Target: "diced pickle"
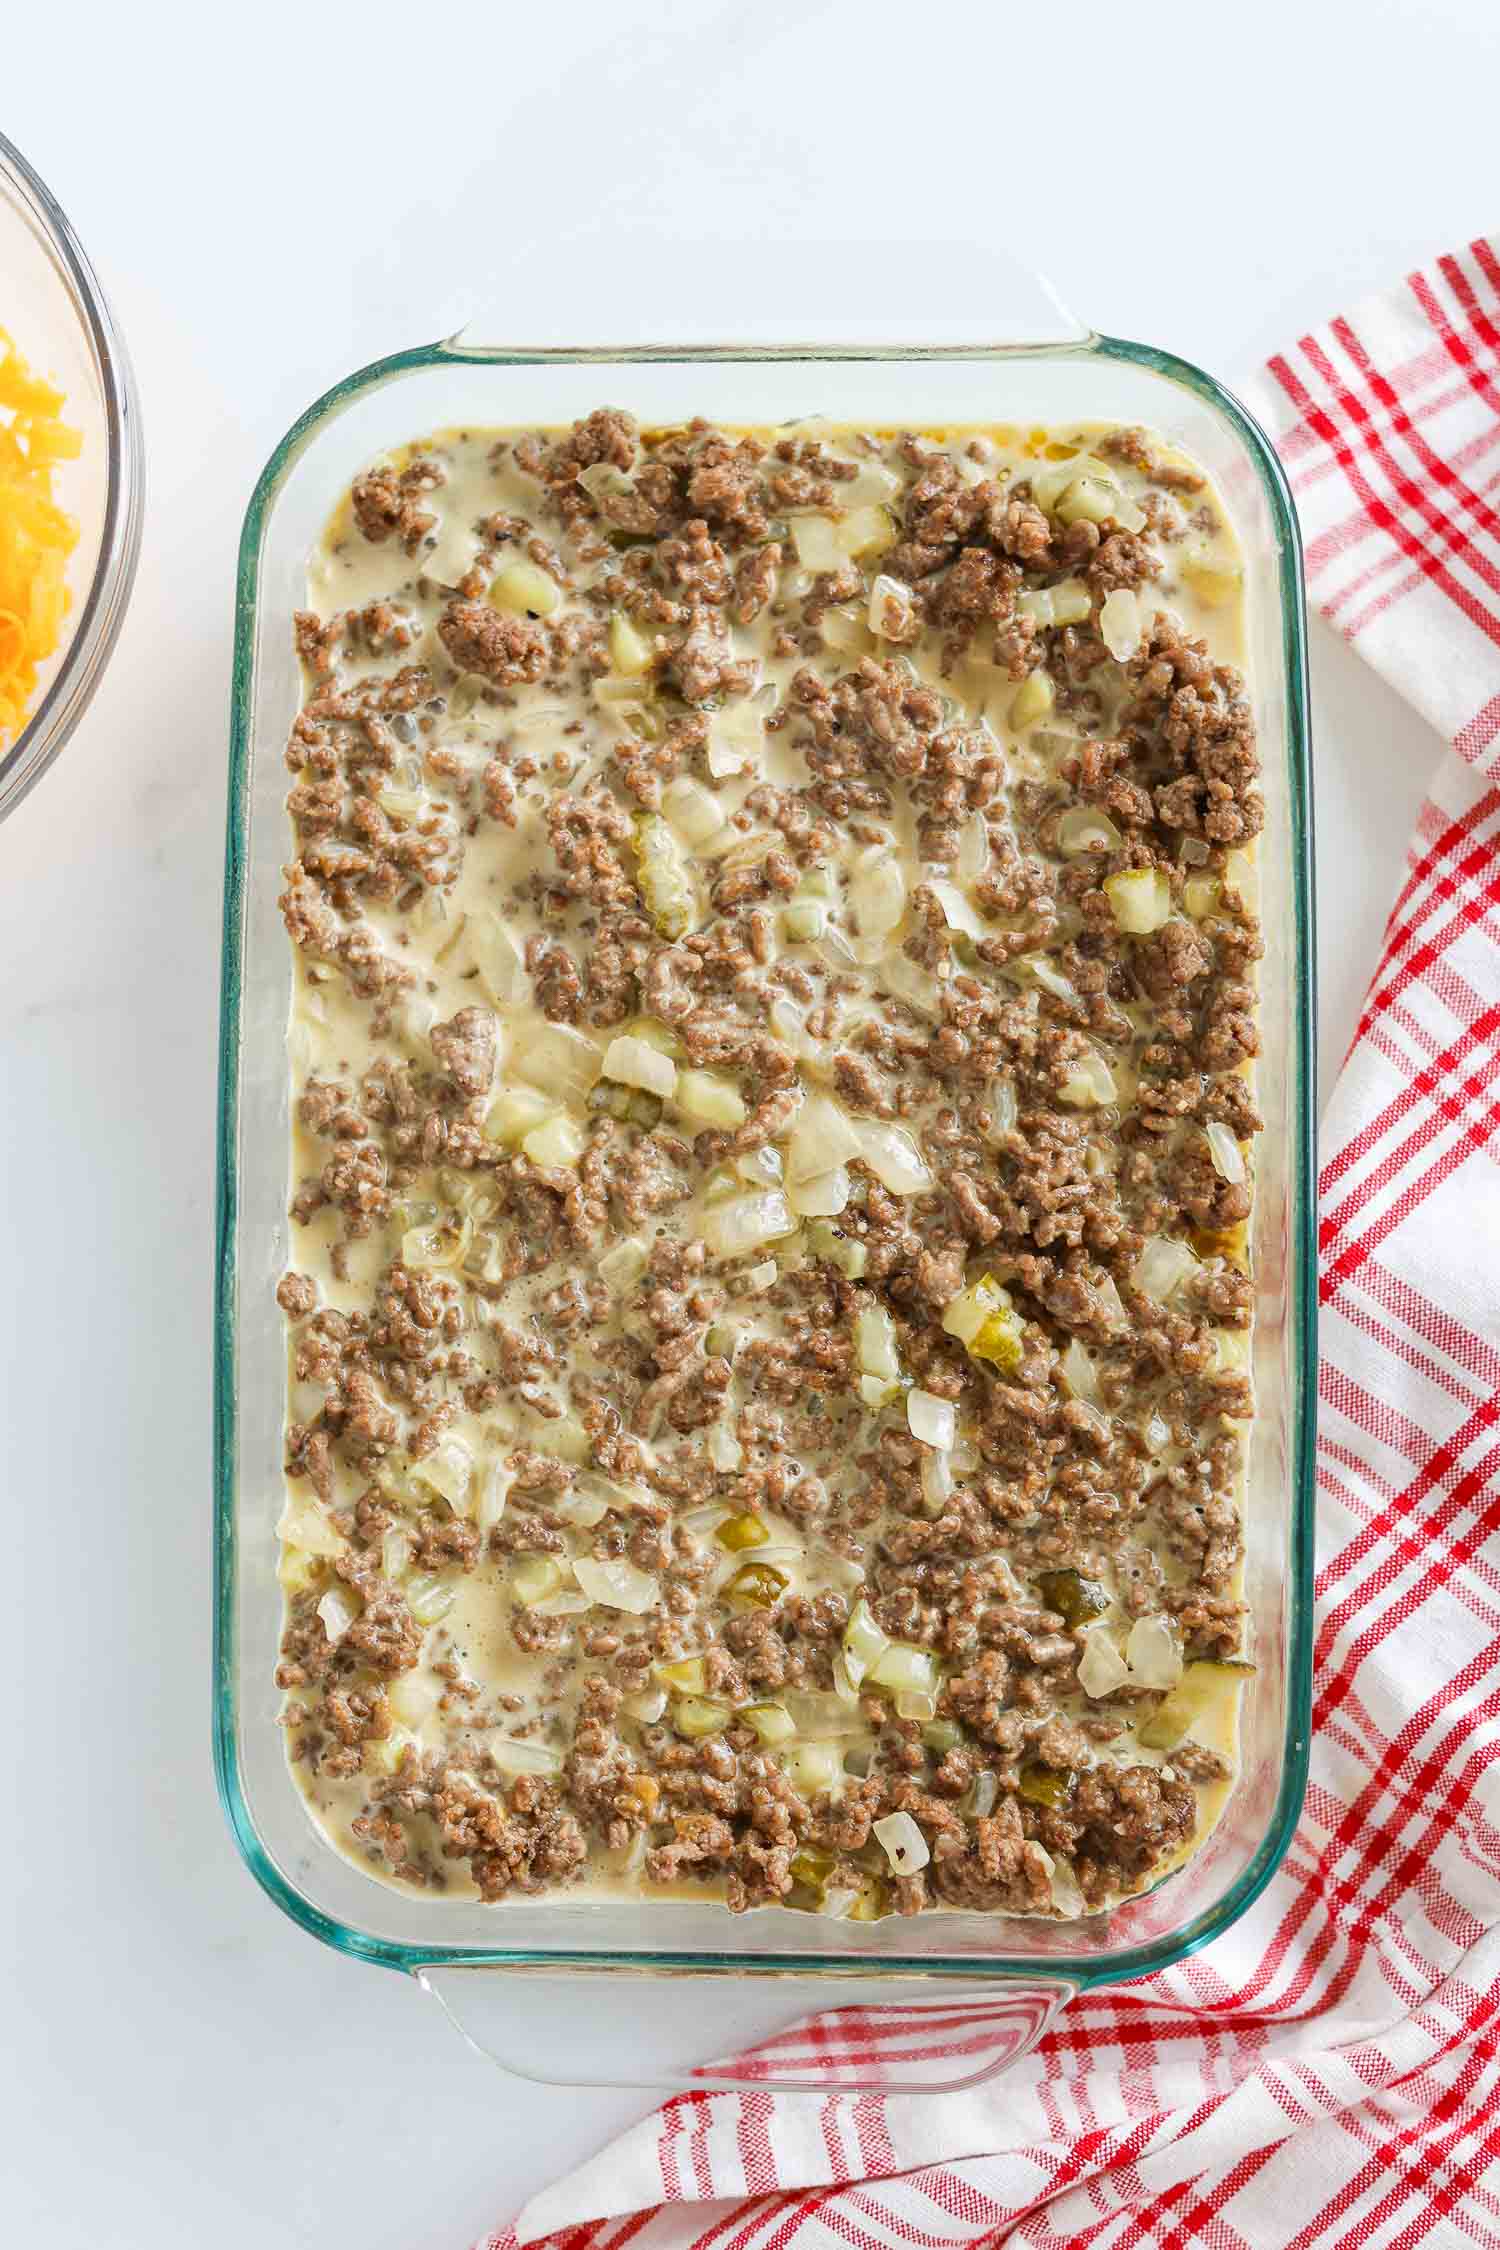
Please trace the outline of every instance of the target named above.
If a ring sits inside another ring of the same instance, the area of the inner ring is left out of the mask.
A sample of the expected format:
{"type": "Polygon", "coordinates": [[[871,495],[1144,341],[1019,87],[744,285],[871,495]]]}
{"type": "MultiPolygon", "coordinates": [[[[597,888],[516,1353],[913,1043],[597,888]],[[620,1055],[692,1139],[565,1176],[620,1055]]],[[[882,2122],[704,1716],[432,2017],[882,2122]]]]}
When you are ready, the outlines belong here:
{"type": "Polygon", "coordinates": [[[941,1323],[945,1331],[963,1343],[970,1356],[1009,1371],[1019,1365],[1023,1351],[1022,1323],[1007,1290],[991,1275],[985,1274],[947,1303],[941,1323]]]}
{"type": "Polygon", "coordinates": [[[726,1592],[731,1598],[765,1608],[773,1607],[785,1592],[789,1583],[788,1576],[773,1565],[765,1563],[752,1563],[743,1567],[728,1584],[726,1592]]]}
{"type": "Polygon", "coordinates": [[[797,1730],[794,1720],[783,1705],[776,1703],[749,1706],[737,1715],[739,1720],[750,1727],[760,1740],[770,1745],[784,1744],[794,1738],[797,1730]]]}
{"type": "Polygon", "coordinates": [[[769,1537],[769,1531],[763,1519],[753,1513],[747,1512],[730,1517],[718,1526],[715,1535],[720,1545],[732,1552],[739,1552],[765,1543],[769,1537]]]}
{"type": "Polygon", "coordinates": [[[790,1861],[789,1871],[794,1881],[809,1889],[820,1892],[835,1864],[832,1854],[804,1847],[790,1861]]]}
{"type": "Polygon", "coordinates": [[[1043,1572],[1038,1578],[1038,1588],[1048,1608],[1062,1616],[1067,1627],[1077,1627],[1101,1615],[1109,1608],[1110,1598],[1107,1590],[1096,1581],[1086,1578],[1074,1568],[1043,1572]]]}
{"type": "Polygon", "coordinates": [[[683,1696],[673,1705],[672,1724],[677,1733],[687,1739],[705,1738],[727,1729],[733,1718],[731,1707],[695,1696],[683,1696]]]}
{"type": "Polygon", "coordinates": [[[706,1683],[704,1659],[699,1656],[658,1664],[655,1668],[658,1677],[669,1686],[694,1695],[702,1694],[706,1683]]]}
{"type": "Polygon", "coordinates": [[[1243,1271],[1247,1269],[1248,1251],[1248,1225],[1242,1221],[1220,1229],[1200,1228],[1194,1230],[1191,1238],[1193,1247],[1200,1258],[1221,1257],[1243,1271]]]}
{"type": "Polygon", "coordinates": [[[932,1754],[941,1758],[963,1743],[963,1728],[955,1722],[947,1719],[935,1719],[922,1726],[922,1741],[932,1754]]]}
{"type": "Polygon", "coordinates": [[[635,837],[638,881],[647,912],[659,937],[675,943],[696,927],[697,901],[683,846],[666,820],[659,814],[647,813],[636,816],[635,837]]]}
{"type": "Polygon", "coordinates": [[[1255,1668],[1242,1660],[1202,1660],[1189,1664],[1176,1684],[1163,1698],[1151,1715],[1137,1726],[1137,1738],[1143,1747],[1165,1751],[1175,1749],[1225,1686],[1255,1668]]]}
{"type": "Polygon", "coordinates": [[[889,1910],[887,1887],[880,1877],[872,1874],[865,1877],[847,1918],[852,1921],[869,1922],[882,1919],[889,1910]]]}
{"type": "Polygon", "coordinates": [[[1068,1803],[1076,1778],[1071,1771],[1055,1771],[1039,1763],[1031,1763],[1023,1767],[1018,1786],[1020,1796],[1035,1805],[1056,1808],[1068,1803]]]}

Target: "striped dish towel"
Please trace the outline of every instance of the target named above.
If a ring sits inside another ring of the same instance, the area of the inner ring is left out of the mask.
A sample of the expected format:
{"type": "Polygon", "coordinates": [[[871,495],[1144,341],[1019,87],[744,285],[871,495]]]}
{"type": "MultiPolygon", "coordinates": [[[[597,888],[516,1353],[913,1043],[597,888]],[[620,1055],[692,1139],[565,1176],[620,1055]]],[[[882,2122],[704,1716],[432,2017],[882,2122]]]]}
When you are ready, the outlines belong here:
{"type": "Polygon", "coordinates": [[[1500,244],[1480,240],[1272,361],[1256,397],[1291,475],[1307,539],[1310,589],[1322,612],[1450,742],[1422,815],[1358,1033],[1324,1121],[1318,1621],[1312,1780],[1288,1860],[1253,1909],[1214,1947],[1155,1979],[1077,1998],[1029,2058],[978,2090],[929,2098],[700,2092],[675,2098],[490,2238],[482,2250],[550,2239],[566,2250],[884,2250],[884,2246],[1212,2244],[1215,2250],[1394,2250],[1500,2241],[1500,983],[1500,561],[1500,244]]]}

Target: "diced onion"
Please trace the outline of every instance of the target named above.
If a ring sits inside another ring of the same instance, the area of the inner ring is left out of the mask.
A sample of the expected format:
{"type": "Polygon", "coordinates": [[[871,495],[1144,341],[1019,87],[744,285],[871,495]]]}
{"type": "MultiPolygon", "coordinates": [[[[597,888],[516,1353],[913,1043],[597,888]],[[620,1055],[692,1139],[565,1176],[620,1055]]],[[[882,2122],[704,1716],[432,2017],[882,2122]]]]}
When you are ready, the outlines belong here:
{"type": "Polygon", "coordinates": [[[848,898],[861,938],[870,941],[884,939],[899,925],[906,907],[906,880],[899,860],[893,852],[879,846],[872,846],[856,861],[849,880],[848,898]]]}
{"type": "Polygon", "coordinates": [[[531,1605],[537,1615],[552,1617],[583,1614],[592,1606],[589,1597],[580,1591],[565,1588],[531,1605]]]}
{"type": "Polygon", "coordinates": [[[466,1217],[460,1227],[437,1225],[411,1228],[402,1235],[401,1263],[413,1271],[437,1271],[462,1264],[471,1247],[473,1234],[473,1220],[466,1217]]]}
{"type": "Polygon", "coordinates": [[[1132,1282],[1141,1292],[1159,1303],[1164,1303],[1196,1268],[1198,1262],[1189,1245],[1177,1238],[1152,1236],[1146,1242],[1132,1270],[1132,1282]]]}
{"type": "Polygon", "coordinates": [[[564,1573],[560,1564],[550,1556],[527,1554],[519,1557],[513,1562],[509,1574],[509,1585],[517,1600],[527,1607],[531,1607],[560,1590],[564,1582],[564,1573]]]}
{"type": "Polygon", "coordinates": [[[731,1131],[744,1123],[748,1115],[748,1106],[731,1080],[706,1070],[682,1069],[677,1075],[674,1097],[677,1107],[688,1117],[710,1126],[731,1131]]]}
{"type": "Polygon", "coordinates": [[[827,1692],[788,1689],[781,1699],[794,1721],[799,1735],[808,1740],[835,1739],[865,1733],[864,1720],[836,1695],[827,1692]]]}
{"type": "Polygon", "coordinates": [[[408,1580],[405,1591],[407,1601],[412,1617],[420,1624],[425,1626],[438,1622],[452,1608],[458,1590],[453,1581],[443,1579],[434,1574],[420,1574],[408,1580]]]}
{"type": "Polygon", "coordinates": [[[554,1114],[556,1102],[533,1087],[521,1086],[504,1089],[494,1098],[486,1118],[485,1129],[489,1138],[508,1146],[517,1146],[524,1137],[554,1114]]]}
{"type": "Polygon", "coordinates": [[[1064,525],[1082,521],[1100,524],[1111,518],[1119,490],[1108,474],[1075,474],[1052,504],[1053,511],[1064,525]]]}
{"type": "Polygon", "coordinates": [[[409,1535],[402,1529],[393,1527],[383,1534],[381,1550],[381,1575],[392,1582],[399,1581],[409,1567],[412,1549],[409,1535]]]}
{"type": "Polygon", "coordinates": [[[721,1258],[734,1257],[795,1232],[796,1224],[783,1191],[767,1190],[733,1198],[706,1209],[702,1221],[702,1238],[711,1255],[721,1258]]]}
{"type": "Polygon", "coordinates": [[[793,1184],[787,1192],[790,1208],[800,1216],[837,1216],[847,1207],[851,1191],[850,1175],[842,1165],[793,1184]]]}
{"type": "Polygon", "coordinates": [[[892,1195],[905,1196],[923,1192],[933,1185],[933,1177],[912,1136],[901,1127],[874,1120],[853,1120],[859,1143],[859,1156],[892,1195]]]}
{"type": "Polygon", "coordinates": [[[986,924],[960,888],[956,884],[941,878],[932,878],[929,887],[941,906],[946,924],[951,929],[974,938],[982,938],[988,934],[986,924]]]}
{"type": "Polygon", "coordinates": [[[1117,1089],[1108,1062],[1095,1050],[1091,1049],[1070,1062],[1067,1074],[1058,1092],[1058,1099],[1066,1105],[1079,1108],[1103,1106],[1113,1103],[1117,1098],[1117,1089]]]}
{"type": "Polygon", "coordinates": [[[644,1242],[635,1237],[628,1237],[600,1259],[598,1269],[601,1278],[611,1290],[623,1291],[629,1289],[644,1271],[649,1259],[649,1252],[644,1242]]]}
{"type": "Polygon", "coordinates": [[[465,918],[464,939],[488,998],[498,1007],[516,1007],[530,1000],[530,981],[518,943],[499,915],[484,909],[473,909],[465,918]]]}
{"type": "Polygon", "coordinates": [[[601,1053],[595,1041],[566,1026],[542,1022],[528,1024],[513,1040],[510,1067],[529,1084],[557,1096],[581,1099],[590,1091],[600,1075],[601,1053]]]}
{"type": "Polygon", "coordinates": [[[896,1715],[902,1719],[926,1722],[933,1720],[936,1713],[936,1699],[932,1694],[919,1692],[903,1692],[895,1698],[896,1715]]]}
{"type": "Polygon", "coordinates": [[[617,1083],[640,1088],[666,1099],[674,1094],[678,1073],[672,1059],[644,1039],[623,1034],[610,1042],[603,1059],[603,1075],[617,1083]]]}
{"type": "Polygon", "coordinates": [[[417,1730],[435,1709],[443,1690],[442,1683],[414,1669],[390,1681],[386,1689],[387,1700],[393,1714],[401,1724],[417,1730]]]}
{"type": "Polygon", "coordinates": [[[1014,971],[1034,982],[1055,998],[1069,1006],[1077,1003],[1078,993],[1071,980],[1044,955],[1027,953],[1016,958],[1012,965],[1014,971]]]}
{"type": "Polygon", "coordinates": [[[882,1304],[871,1303],[861,1306],[855,1320],[855,1349],[860,1369],[867,1375],[893,1382],[899,1378],[900,1370],[896,1347],[896,1332],[892,1316],[882,1304]]]}
{"type": "Polygon", "coordinates": [[[360,1604],[351,1594],[341,1588],[332,1588],[321,1597],[317,1604],[317,1612],[330,1645],[337,1645],[360,1613],[360,1604]]]}
{"type": "Polygon", "coordinates": [[[491,583],[488,597],[492,606],[509,616],[550,616],[560,605],[563,596],[556,580],[535,562],[519,559],[506,565],[491,583]]]}
{"type": "Polygon", "coordinates": [[[960,831],[954,869],[961,881],[972,882],[984,873],[991,857],[988,824],[982,811],[975,810],[964,823],[960,831]]]}
{"type": "Polygon", "coordinates": [[[980,1819],[988,1818],[993,1812],[999,1791],[998,1777],[993,1770],[986,1768],[976,1775],[971,1788],[969,1807],[974,1817],[980,1819]]]}
{"type": "Polygon", "coordinates": [[[1086,1633],[1084,1651],[1078,1667],[1079,1684],[1091,1699],[1103,1699],[1130,1681],[1130,1667],[1111,1633],[1104,1626],[1095,1626],[1086,1633]]]}
{"type": "Polygon", "coordinates": [[[1204,1130],[1213,1167],[1217,1174],[1231,1185],[1243,1184],[1246,1176],[1246,1168],[1243,1154],[1239,1144],[1229,1127],[1220,1120],[1208,1122],[1204,1130]]]}
{"type": "Polygon", "coordinates": [[[1154,1689],[1166,1689],[1174,1686],[1183,1673],[1182,1648],[1170,1621],[1161,1615],[1138,1618],[1132,1626],[1126,1645],[1126,1658],[1135,1684],[1154,1689]]]}
{"type": "Polygon", "coordinates": [[[721,1473],[728,1473],[739,1469],[743,1464],[743,1448],[733,1433],[722,1425],[715,1425],[710,1434],[708,1442],[708,1451],[714,1467],[721,1473]]]}
{"type": "Polygon", "coordinates": [[[843,1781],[843,1761],[836,1747],[831,1742],[803,1741],[795,1744],[781,1755],[782,1768],[791,1784],[803,1797],[812,1800],[837,1788],[843,1781]]]}
{"type": "Polygon", "coordinates": [[[1099,624],[1101,636],[1112,657],[1123,663],[1136,654],[1142,638],[1142,622],[1138,597],[1132,590],[1118,587],[1107,595],[1101,607],[1099,624]]]}
{"type": "Polygon", "coordinates": [[[1124,934],[1138,936],[1153,934],[1170,918],[1172,904],[1170,883],[1161,868],[1146,870],[1126,870],[1107,878],[1103,887],[1117,925],[1124,934]]]}
{"type": "Polygon", "coordinates": [[[672,827],[690,848],[697,850],[711,842],[725,826],[727,815],[718,797],[690,778],[682,777],[669,784],[662,794],[663,809],[672,827]]]}
{"type": "Polygon", "coordinates": [[[666,1688],[658,1686],[650,1689],[639,1691],[625,1698],[623,1707],[627,1714],[641,1724],[654,1724],[660,1720],[666,1708],[668,1698],[666,1688]]]}
{"type": "Polygon", "coordinates": [[[492,1762],[503,1772],[515,1774],[538,1774],[555,1775],[562,1772],[565,1760],[562,1751],[540,1744],[516,1739],[501,1733],[494,1733],[488,1739],[487,1748],[492,1762]]]}
{"type": "Polygon", "coordinates": [[[951,1450],[956,1438],[957,1409],[954,1403],[919,1388],[908,1391],[906,1401],[908,1426],[913,1437],[923,1444],[943,1452],[951,1450]]]}
{"type": "Polygon", "coordinates": [[[889,1637],[875,1621],[866,1601],[862,1598],[854,1607],[842,1637],[842,1654],[850,1683],[856,1691],[868,1672],[890,1646],[889,1637]]]}
{"type": "Polygon", "coordinates": [[[791,1185],[829,1173],[863,1152],[859,1130],[833,1098],[816,1092],[804,1101],[794,1120],[787,1147],[786,1178],[791,1185]]]}
{"type": "Polygon", "coordinates": [[[767,1260],[747,1269],[744,1274],[744,1281],[747,1291],[757,1292],[770,1287],[777,1279],[778,1269],[774,1260],[767,1260]]]}
{"type": "Polygon", "coordinates": [[[347,1541],[323,1515],[316,1501],[309,1495],[288,1493],[276,1529],[279,1540],[284,1544],[324,1558],[333,1558],[345,1552],[347,1541]]]}
{"type": "Polygon", "coordinates": [[[1122,839],[1119,831],[1107,815],[1092,806],[1073,806],[1062,814],[1057,823],[1057,848],[1065,856],[1070,857],[1091,852],[1113,852],[1120,848],[1122,839]]]}
{"type": "Polygon", "coordinates": [[[560,1109],[523,1137],[521,1144],[522,1153],[539,1167],[548,1170],[566,1169],[575,1166],[586,1145],[585,1135],[577,1123],[560,1109]]]}
{"type": "Polygon", "coordinates": [[[706,762],[711,777],[718,779],[737,773],[758,762],[763,753],[765,740],[764,714],[752,701],[740,700],[710,714],[706,762]]]}
{"type": "Polygon", "coordinates": [[[623,1558],[600,1560],[584,1558],[575,1561],[574,1568],[579,1585],[591,1599],[603,1606],[638,1616],[660,1605],[660,1587],[657,1579],[623,1558]]]}
{"type": "Polygon", "coordinates": [[[804,569],[819,573],[838,571],[848,556],[839,543],[836,525],[825,515],[804,514],[796,517],[792,525],[792,536],[797,558],[804,569]]]}
{"type": "Polygon", "coordinates": [[[1018,1111],[1017,1097],[1013,1080],[1006,1078],[997,1078],[992,1081],[985,1094],[985,1105],[991,1114],[992,1121],[988,1136],[991,1140],[1001,1139],[1015,1129],[1018,1111]]]}
{"type": "Polygon", "coordinates": [[[1022,731],[1050,713],[1055,701],[1055,688],[1051,675],[1043,668],[1032,671],[1021,685],[1012,701],[1009,714],[1010,725],[1017,732],[1022,731]]]}
{"type": "Polygon", "coordinates": [[[637,679],[649,670],[654,660],[654,650],[652,644],[623,613],[617,612],[612,617],[609,636],[610,662],[615,673],[625,678],[637,679]]]}
{"type": "Polygon", "coordinates": [[[460,1439],[451,1436],[413,1464],[413,1475],[428,1485],[446,1501],[455,1514],[463,1515],[469,1512],[474,1463],[469,1447],[460,1439]]]}
{"type": "Polygon", "coordinates": [[[928,1449],[923,1455],[920,1472],[925,1514],[935,1520],[944,1513],[954,1488],[954,1478],[951,1452],[928,1449]]]}
{"type": "Polygon", "coordinates": [[[915,1692],[935,1694],[940,1684],[940,1672],[937,1658],[929,1651],[905,1642],[892,1641],[871,1667],[868,1676],[872,1683],[894,1692],[915,1692]]]}
{"type": "Polygon", "coordinates": [[[596,499],[604,495],[622,496],[635,492],[634,480],[612,462],[598,462],[578,471],[575,481],[596,499]]]}
{"type": "Polygon", "coordinates": [[[874,1823],[872,1832],[879,1841],[893,1872],[901,1877],[913,1874],[928,1866],[930,1854],[926,1840],[911,1815],[905,1812],[895,1812],[874,1823]]]}
{"type": "Polygon", "coordinates": [[[601,1493],[576,1486],[554,1502],[552,1512],[560,1522],[586,1529],[594,1528],[609,1511],[608,1501],[601,1493]]]}
{"type": "Polygon", "coordinates": [[[1089,1403],[1096,1402],[1098,1394],[1098,1378],[1096,1366],[1087,1348],[1076,1337],[1071,1340],[1061,1360],[1061,1372],[1074,1398],[1089,1403]]]}
{"type": "Polygon", "coordinates": [[[841,498],[850,507],[875,505],[892,500],[901,489],[901,479],[895,471],[877,462],[866,462],[860,466],[857,476],[839,487],[841,498]]]}

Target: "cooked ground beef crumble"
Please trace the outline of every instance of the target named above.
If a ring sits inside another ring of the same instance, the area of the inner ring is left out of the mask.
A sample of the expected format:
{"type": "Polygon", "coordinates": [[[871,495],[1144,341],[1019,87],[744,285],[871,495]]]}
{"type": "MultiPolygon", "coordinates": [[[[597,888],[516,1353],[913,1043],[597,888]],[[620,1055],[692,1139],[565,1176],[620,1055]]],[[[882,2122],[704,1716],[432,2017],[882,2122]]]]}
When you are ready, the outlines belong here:
{"type": "Polygon", "coordinates": [[[287,751],[295,848],[281,905],[295,947],[293,1264],[276,1291],[290,1331],[281,1685],[292,1766],[325,1833],[384,1878],[464,1897],[608,1887],[865,1918],[937,1908],[1071,1916],[1137,1891],[1203,1838],[1231,1778],[1244,1620],[1240,1591],[1255,1107],[1257,753],[1238,649],[1240,569],[1219,505],[1196,467],[1142,431],[649,431],[604,408],[565,432],[444,432],[357,477],[314,561],[295,637],[307,687],[287,751]]]}

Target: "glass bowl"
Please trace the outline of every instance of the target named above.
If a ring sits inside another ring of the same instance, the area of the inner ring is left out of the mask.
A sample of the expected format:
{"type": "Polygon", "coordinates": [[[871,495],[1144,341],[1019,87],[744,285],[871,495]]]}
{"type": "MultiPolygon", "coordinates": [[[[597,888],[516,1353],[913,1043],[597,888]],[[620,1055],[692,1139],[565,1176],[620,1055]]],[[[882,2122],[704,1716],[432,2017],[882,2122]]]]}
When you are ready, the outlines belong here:
{"type": "Polygon", "coordinates": [[[64,419],[84,435],[80,458],[58,466],[59,501],[79,522],[79,538],[66,570],[71,603],[59,646],[44,668],[37,702],[17,738],[0,752],[0,819],[11,813],[63,748],[87,707],[117,638],[133,585],[139,552],[144,487],[142,433],[136,389],[126,350],[99,281],[65,214],[17,149],[0,133],[0,270],[6,281],[4,323],[32,368],[54,380],[65,393],[64,419]]]}
{"type": "Polygon", "coordinates": [[[1220,1936],[1260,1892],[1287,1848],[1302,1800],[1309,1737],[1315,1376],[1311,815],[1301,553],[1291,501],[1274,450],[1241,405],[1208,374],[1159,349],[1085,332],[1057,342],[504,349],[458,342],[411,350],[356,372],[308,409],[277,448],[251,499],[240,546],[232,715],[221,1017],[216,1352],[216,1759],[221,1796],[246,1865],[293,1921],[351,1956],[410,1974],[439,1998],[478,2047],[520,2075],[574,2083],[691,2086],[814,2083],[929,2091],[986,2076],[1023,2051],[1072,1994],[1157,1971],[1220,1936]],[[358,469],[384,449],[441,426],[564,424],[605,400],[657,425],[702,413],[724,424],[765,425],[815,413],[884,427],[1097,419],[1148,424],[1193,454],[1212,475],[1245,555],[1250,683],[1264,758],[1262,1143],[1255,1224],[1257,1414],[1250,1451],[1245,1590],[1259,1663],[1244,1699],[1240,1774],[1219,1823],[1199,1853],[1145,1894],[1085,1920],[1058,1923],[944,1911],[857,1925],[770,1907],[735,1917],[711,1903],[432,1900],[375,1883],[317,1832],[286,1766],[273,1675],[282,1616],[277,1566],[286,1347],[273,1288],[289,1259],[287,1025],[292,966],[276,903],[288,847],[283,750],[301,695],[289,618],[305,600],[306,562],[334,501],[358,469]],[[602,2006],[603,1980],[634,1989],[626,2005],[602,2006]]]}

